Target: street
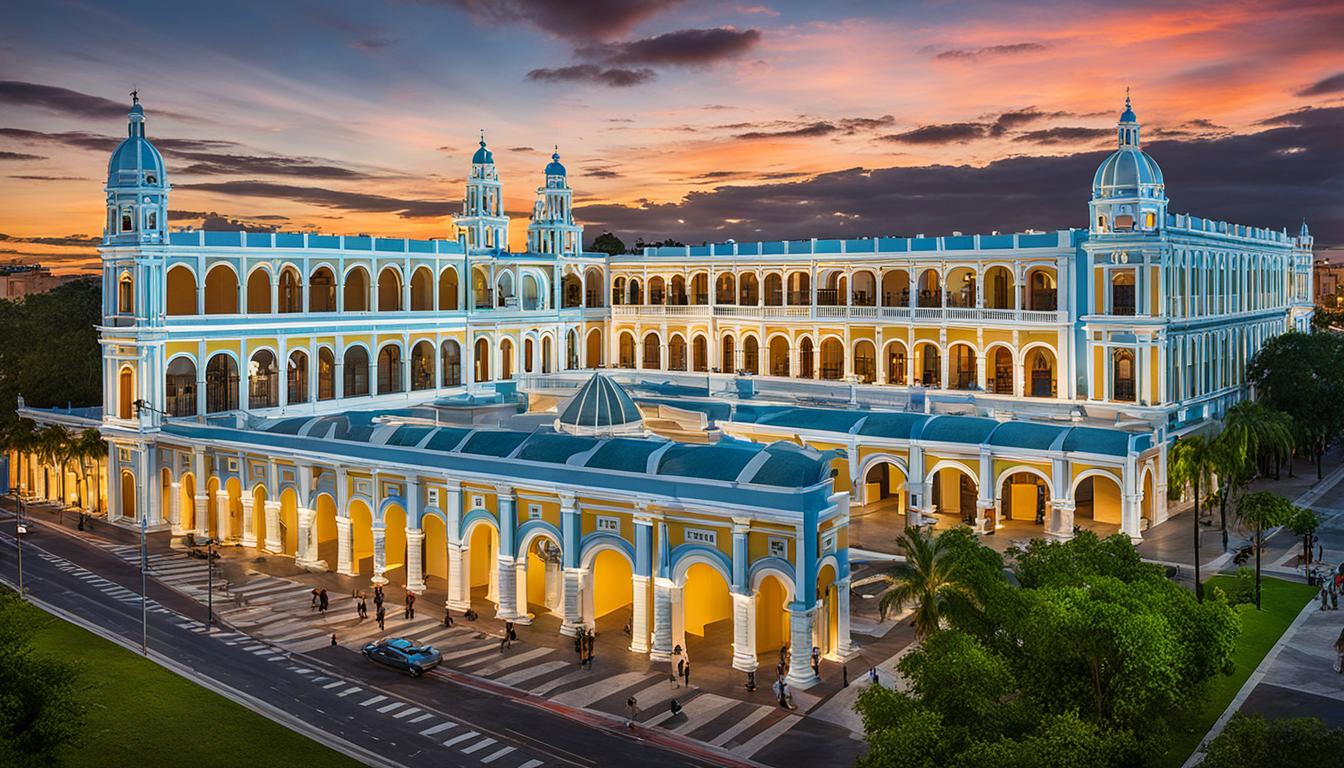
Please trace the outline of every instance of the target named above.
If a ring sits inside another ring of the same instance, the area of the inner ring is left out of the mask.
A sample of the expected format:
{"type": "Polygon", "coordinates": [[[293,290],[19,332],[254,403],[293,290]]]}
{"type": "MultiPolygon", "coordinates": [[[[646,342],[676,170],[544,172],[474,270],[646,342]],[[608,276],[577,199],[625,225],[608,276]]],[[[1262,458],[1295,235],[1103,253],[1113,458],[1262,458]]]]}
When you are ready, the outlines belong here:
{"type": "MultiPolygon", "coordinates": [[[[435,765],[467,766],[485,763],[503,768],[629,764],[656,766],[691,766],[748,763],[702,750],[688,751],[682,743],[641,727],[635,735],[625,733],[619,720],[586,713],[576,717],[558,715],[560,708],[470,684],[463,676],[437,671],[418,681],[374,665],[345,648],[324,648],[307,654],[288,651],[223,627],[205,628],[203,605],[151,580],[147,638],[153,658],[277,721],[371,765],[422,765],[432,756],[435,765]]],[[[141,639],[140,574],[135,567],[94,546],[38,523],[31,523],[23,548],[23,576],[26,592],[33,600],[96,626],[104,636],[117,637],[138,649],[141,639]]],[[[18,567],[13,515],[5,512],[0,537],[0,573],[9,586],[16,584],[18,567]]]]}

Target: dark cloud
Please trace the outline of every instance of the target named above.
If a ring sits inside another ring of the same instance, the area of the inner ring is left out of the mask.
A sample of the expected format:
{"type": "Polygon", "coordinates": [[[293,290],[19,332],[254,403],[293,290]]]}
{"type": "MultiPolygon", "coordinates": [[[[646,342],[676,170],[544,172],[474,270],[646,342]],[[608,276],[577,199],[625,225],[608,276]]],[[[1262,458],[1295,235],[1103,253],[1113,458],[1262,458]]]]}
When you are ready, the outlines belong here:
{"type": "Polygon", "coordinates": [[[593,178],[600,178],[604,179],[609,178],[616,178],[622,176],[619,172],[609,169],[596,169],[582,172],[582,176],[593,178]]]}
{"type": "Polygon", "coordinates": [[[0,101],[13,105],[36,107],[80,117],[97,119],[125,117],[130,107],[128,95],[124,103],[55,86],[7,80],[0,82],[0,101]]]}
{"type": "Polygon", "coordinates": [[[439,0],[464,9],[479,21],[489,23],[504,23],[527,22],[545,33],[586,43],[594,39],[605,40],[621,36],[646,19],[678,4],[679,0],[439,0]]]}
{"type": "MultiPolygon", "coordinates": [[[[1106,150],[1055,156],[1025,156],[1000,160],[982,167],[940,166],[840,170],[793,182],[723,186],[692,192],[676,203],[645,202],[634,205],[596,204],[580,206],[575,213],[591,231],[609,229],[628,242],[674,237],[686,243],[733,237],[742,240],[927,233],[1008,231],[1085,227],[1091,179],[1106,150]]],[[[1144,148],[1163,166],[1172,211],[1273,228],[1288,227],[1292,233],[1305,215],[1322,250],[1344,243],[1344,217],[1334,202],[1344,196],[1344,181],[1337,169],[1344,166],[1344,108],[1305,110],[1271,120],[1274,126],[1255,133],[1185,141],[1148,141],[1144,148]]]]}
{"type": "Polygon", "coordinates": [[[1009,56],[1044,51],[1049,47],[1045,44],[1032,42],[998,45],[972,49],[953,49],[937,53],[934,58],[945,60],[967,59],[988,56],[1009,56]]]}
{"type": "Polygon", "coordinates": [[[988,128],[989,136],[1000,136],[1011,130],[1043,120],[1079,116],[1069,112],[1061,111],[1047,112],[1033,106],[1003,113],[998,116],[988,128]]]}
{"type": "Polygon", "coordinates": [[[513,152],[532,152],[536,150],[532,147],[528,146],[520,146],[516,147],[511,147],[506,151],[513,152]]]}
{"type": "Polygon", "coordinates": [[[63,236],[40,236],[32,237],[16,236],[0,233],[0,242],[22,243],[55,246],[80,246],[95,245],[101,242],[101,237],[89,236],[82,234],[75,234],[63,236]]]}
{"type": "MultiPolygon", "coordinates": [[[[737,134],[734,138],[744,140],[779,138],[799,138],[818,137],[836,134],[852,135],[864,131],[869,131],[888,126],[894,123],[894,118],[891,114],[874,118],[860,117],[823,121],[804,122],[776,121],[767,125],[778,126],[777,130],[756,130],[737,134]]],[[[759,125],[755,123],[735,123],[712,127],[719,129],[739,129],[745,127],[759,125]]]]}
{"type": "Polygon", "coordinates": [[[883,141],[907,144],[932,145],[964,142],[985,137],[991,129],[989,125],[981,123],[962,122],[958,123],[936,124],[923,126],[905,132],[879,137],[883,141]]]}
{"type": "Polygon", "coordinates": [[[1043,144],[1066,144],[1092,142],[1102,139],[1108,139],[1115,134],[1115,129],[1107,128],[1072,127],[1052,127],[1044,129],[1027,131],[1013,137],[1013,141],[1043,144]]]}
{"type": "Polygon", "coordinates": [[[636,40],[623,42],[583,45],[575,51],[580,57],[604,61],[608,64],[632,66],[701,66],[743,54],[759,43],[762,34],[756,29],[738,30],[725,27],[704,29],[685,29],[636,40]]]}
{"type": "Polygon", "coordinates": [[[1321,80],[1297,92],[1297,96],[1313,96],[1326,95],[1339,92],[1344,92],[1344,71],[1321,80]]]}
{"type": "Polygon", "coordinates": [[[72,148],[110,153],[120,143],[121,139],[113,137],[79,131],[58,132],[53,133],[13,128],[0,128],[0,137],[23,142],[53,144],[72,148]]]}
{"type": "Polygon", "coordinates": [[[607,67],[591,64],[582,64],[556,68],[540,68],[529,71],[526,76],[528,80],[547,82],[586,82],[615,87],[630,87],[653,80],[656,76],[653,70],[645,68],[633,69],[614,67],[607,67]]]}
{"type": "Polygon", "coordinates": [[[43,160],[47,157],[38,155],[0,150],[0,161],[18,161],[43,160]]]}
{"type": "Polygon", "coordinates": [[[22,180],[33,181],[93,181],[85,177],[62,176],[38,175],[11,175],[7,178],[22,180]]]}
{"type": "Polygon", "coordinates": [[[366,193],[352,192],[316,187],[301,186],[255,180],[178,184],[177,189],[192,189],[239,197],[255,197],[290,200],[328,208],[350,211],[385,213],[395,213],[402,218],[432,218],[448,216],[460,210],[460,202],[421,200],[407,200],[366,193]]]}
{"type": "Polygon", "coordinates": [[[348,179],[367,178],[364,174],[345,168],[325,164],[304,158],[186,152],[168,152],[191,163],[183,167],[171,169],[173,173],[192,175],[251,175],[292,176],[310,178],[348,179]]]}
{"type": "Polygon", "coordinates": [[[369,51],[378,50],[395,44],[402,41],[401,39],[393,36],[372,36],[358,39],[351,42],[350,46],[358,50],[369,51]]]}

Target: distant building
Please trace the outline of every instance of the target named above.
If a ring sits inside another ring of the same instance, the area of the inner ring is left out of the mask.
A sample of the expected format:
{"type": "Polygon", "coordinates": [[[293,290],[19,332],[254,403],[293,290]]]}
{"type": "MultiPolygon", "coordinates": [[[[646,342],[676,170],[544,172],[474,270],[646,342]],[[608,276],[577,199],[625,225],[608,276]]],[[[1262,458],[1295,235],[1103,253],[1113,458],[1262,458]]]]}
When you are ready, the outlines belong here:
{"type": "Polygon", "coordinates": [[[1344,295],[1340,295],[1344,284],[1344,264],[1332,263],[1322,258],[1314,263],[1314,301],[1317,306],[1332,309],[1344,307],[1344,295]]]}
{"type": "Polygon", "coordinates": [[[12,261],[8,263],[0,265],[0,298],[13,300],[32,294],[45,292],[73,279],[72,276],[54,276],[47,267],[39,264],[31,264],[12,261]]]}

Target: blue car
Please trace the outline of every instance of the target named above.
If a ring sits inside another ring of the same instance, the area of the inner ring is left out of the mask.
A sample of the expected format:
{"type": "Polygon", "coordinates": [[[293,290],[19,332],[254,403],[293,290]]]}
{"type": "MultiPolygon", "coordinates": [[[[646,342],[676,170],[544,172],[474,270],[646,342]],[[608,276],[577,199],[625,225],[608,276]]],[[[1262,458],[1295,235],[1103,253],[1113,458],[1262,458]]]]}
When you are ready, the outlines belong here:
{"type": "Polygon", "coordinates": [[[442,661],[441,653],[431,646],[420,646],[410,640],[401,638],[391,638],[367,644],[362,648],[362,653],[371,660],[390,667],[407,672],[413,677],[419,677],[427,671],[439,665],[442,661]]]}

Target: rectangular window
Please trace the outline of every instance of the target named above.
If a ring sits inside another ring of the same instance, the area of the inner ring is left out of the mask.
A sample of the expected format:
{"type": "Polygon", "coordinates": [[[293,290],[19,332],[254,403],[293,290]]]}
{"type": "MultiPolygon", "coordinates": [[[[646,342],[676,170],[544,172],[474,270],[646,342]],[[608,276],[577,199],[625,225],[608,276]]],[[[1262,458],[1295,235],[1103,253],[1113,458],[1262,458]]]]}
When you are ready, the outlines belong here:
{"type": "Polygon", "coordinates": [[[691,529],[685,529],[684,541],[688,542],[716,546],[717,536],[715,531],[700,529],[691,529]]]}
{"type": "Polygon", "coordinates": [[[528,519],[542,519],[542,505],[538,503],[528,503],[528,519]]]}
{"type": "Polygon", "coordinates": [[[788,555],[787,538],[772,536],[768,538],[768,551],[770,556],[787,559],[788,555]]]}
{"type": "Polygon", "coordinates": [[[427,505],[437,507],[439,503],[439,489],[435,488],[429,488],[427,491],[427,505]]]}
{"type": "Polygon", "coordinates": [[[237,473],[239,468],[239,464],[238,459],[234,458],[230,458],[227,463],[228,471],[233,473],[237,473]]]}
{"type": "Polygon", "coordinates": [[[822,546],[821,550],[823,554],[836,552],[837,534],[833,532],[824,535],[822,539],[822,546]]]}
{"type": "Polygon", "coordinates": [[[121,216],[121,232],[128,232],[133,231],[133,219],[130,212],[123,212],[121,216]]]}
{"type": "Polygon", "coordinates": [[[600,516],[596,518],[596,531],[605,532],[619,535],[620,531],[620,518],[604,516],[600,516]]]}
{"type": "Polygon", "coordinates": [[[473,494],[471,497],[471,509],[485,509],[485,501],[484,497],[478,494],[473,494]]]}

